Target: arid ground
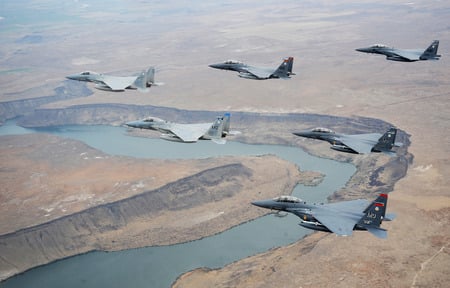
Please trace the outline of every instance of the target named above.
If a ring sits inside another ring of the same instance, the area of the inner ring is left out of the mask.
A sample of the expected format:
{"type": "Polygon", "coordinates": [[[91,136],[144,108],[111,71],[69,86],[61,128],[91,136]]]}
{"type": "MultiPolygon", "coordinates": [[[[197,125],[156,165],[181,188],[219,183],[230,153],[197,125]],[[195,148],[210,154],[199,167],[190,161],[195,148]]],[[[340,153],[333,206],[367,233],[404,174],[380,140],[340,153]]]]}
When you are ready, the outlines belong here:
{"type": "MultiPolygon", "coordinates": [[[[331,234],[317,233],[290,246],[281,248],[237,262],[218,270],[198,270],[181,276],[175,287],[348,287],[354,286],[391,287],[447,287],[450,282],[450,222],[450,135],[450,29],[449,24],[450,4],[444,1],[342,1],[338,3],[331,1],[232,1],[225,3],[200,3],[193,5],[180,1],[131,3],[98,1],[89,4],[78,1],[63,3],[49,1],[33,1],[23,6],[19,3],[0,3],[0,82],[1,120],[20,115],[17,100],[29,101],[54,94],[57,87],[63,86],[64,76],[86,70],[122,75],[135,74],[151,65],[157,68],[156,81],[166,82],[164,86],[150,88],[148,93],[133,91],[111,93],[94,89],[92,83],[86,85],[94,92],[89,96],[49,102],[37,108],[57,109],[82,104],[113,103],[163,106],[194,110],[270,112],[276,114],[294,112],[352,117],[359,116],[381,119],[394,125],[411,135],[408,150],[414,157],[406,176],[397,183],[389,197],[389,210],[397,213],[397,220],[382,225],[390,231],[388,240],[381,240],[361,231],[350,237],[337,237],[331,234]],[[287,81],[279,80],[254,81],[237,77],[236,73],[211,69],[206,65],[230,59],[236,59],[256,65],[277,67],[285,56],[293,56],[296,75],[287,81]],[[382,56],[359,53],[353,49],[379,43],[402,48],[425,48],[435,39],[439,39],[441,60],[406,63],[388,61],[382,56]],[[47,16],[36,19],[35,14],[47,16]]],[[[287,137],[298,145],[314,145],[313,152],[328,148],[328,144],[287,137]]],[[[78,90],[86,87],[85,83],[77,83],[78,90]]],[[[336,151],[326,151],[330,155],[336,155],[336,151]]],[[[7,209],[2,202],[2,213],[7,209]]]]}

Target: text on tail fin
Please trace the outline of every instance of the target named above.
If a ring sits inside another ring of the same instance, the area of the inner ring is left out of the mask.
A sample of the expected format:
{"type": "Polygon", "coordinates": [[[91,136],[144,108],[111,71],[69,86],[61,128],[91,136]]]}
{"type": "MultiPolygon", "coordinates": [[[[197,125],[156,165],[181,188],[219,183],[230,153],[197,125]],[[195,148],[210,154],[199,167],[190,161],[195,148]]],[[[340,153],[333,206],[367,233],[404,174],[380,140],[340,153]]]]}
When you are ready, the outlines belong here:
{"type": "Polygon", "coordinates": [[[437,55],[437,53],[439,45],[439,40],[434,40],[431,44],[423,53],[420,57],[421,60],[433,59],[437,59],[441,56],[439,55],[437,55]]]}
{"type": "Polygon", "coordinates": [[[136,79],[135,78],[134,85],[135,87],[140,90],[145,90],[147,87],[147,73],[144,71],[142,71],[136,79]]]}
{"type": "Polygon", "coordinates": [[[372,149],[373,152],[385,152],[390,151],[395,144],[397,129],[392,127],[385,133],[379,138],[378,142],[372,149]]]}
{"type": "Polygon", "coordinates": [[[212,125],[208,131],[207,134],[210,138],[222,138],[222,134],[224,126],[224,121],[223,117],[218,117],[214,123],[212,125]]]}
{"type": "Polygon", "coordinates": [[[273,74],[274,75],[281,78],[287,78],[292,74],[293,58],[294,57],[287,57],[289,58],[285,58],[282,63],[273,74]]]}
{"type": "Polygon", "coordinates": [[[361,218],[358,224],[364,227],[372,226],[373,227],[379,227],[385,216],[386,209],[387,203],[387,194],[380,194],[375,201],[372,202],[364,211],[365,215],[361,218]]]}

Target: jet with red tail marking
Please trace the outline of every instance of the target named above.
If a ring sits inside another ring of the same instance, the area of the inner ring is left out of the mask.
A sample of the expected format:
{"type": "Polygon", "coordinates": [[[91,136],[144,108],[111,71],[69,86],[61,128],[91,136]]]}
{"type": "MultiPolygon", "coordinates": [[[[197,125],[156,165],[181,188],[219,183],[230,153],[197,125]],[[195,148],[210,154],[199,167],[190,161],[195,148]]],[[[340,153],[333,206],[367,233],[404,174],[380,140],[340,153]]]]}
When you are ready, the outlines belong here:
{"type": "Polygon", "coordinates": [[[395,214],[386,214],[388,194],[381,194],[372,202],[363,199],[323,204],[310,204],[294,196],[282,196],[267,200],[255,201],[251,203],[256,206],[272,210],[289,212],[297,216],[301,219],[299,225],[309,229],[334,233],[341,236],[351,236],[354,230],[365,230],[379,238],[387,238],[387,231],[379,226],[384,221],[390,221],[395,218],[395,214]]]}

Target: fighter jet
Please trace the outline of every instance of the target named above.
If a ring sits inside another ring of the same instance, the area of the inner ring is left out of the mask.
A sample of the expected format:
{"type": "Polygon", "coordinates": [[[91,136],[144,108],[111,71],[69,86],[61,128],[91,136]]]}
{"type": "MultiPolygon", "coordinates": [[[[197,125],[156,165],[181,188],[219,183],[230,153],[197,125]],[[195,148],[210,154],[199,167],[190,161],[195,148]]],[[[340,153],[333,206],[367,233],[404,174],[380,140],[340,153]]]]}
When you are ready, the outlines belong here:
{"type": "Polygon", "coordinates": [[[383,220],[390,221],[395,218],[395,214],[386,214],[388,194],[380,194],[375,201],[368,203],[368,201],[363,199],[325,204],[309,204],[300,199],[293,196],[281,196],[270,200],[254,201],[252,204],[263,208],[289,212],[301,218],[299,225],[309,229],[334,233],[341,236],[347,236],[352,235],[352,230],[365,230],[380,238],[387,238],[387,231],[379,226],[383,220]]]}
{"type": "Polygon", "coordinates": [[[161,138],[165,140],[189,143],[196,142],[199,140],[211,140],[218,144],[225,144],[226,140],[222,139],[228,135],[234,135],[240,133],[237,131],[229,131],[230,127],[230,113],[226,113],[221,117],[217,117],[214,123],[183,124],[169,122],[155,117],[149,117],[142,120],[129,122],[125,124],[130,127],[144,129],[149,129],[158,131],[162,133],[161,138]]]}
{"type": "Polygon", "coordinates": [[[296,75],[292,72],[293,62],[294,57],[289,57],[284,59],[281,65],[277,69],[271,68],[265,68],[250,66],[239,61],[233,60],[229,60],[222,63],[213,64],[209,65],[209,67],[226,70],[230,70],[239,72],[238,76],[243,78],[261,80],[276,78],[289,79],[291,75],[296,75]]]}
{"type": "Polygon", "coordinates": [[[372,53],[386,55],[386,59],[388,60],[404,62],[413,62],[421,60],[438,60],[441,55],[437,55],[437,52],[439,44],[439,40],[434,40],[430,46],[424,51],[420,49],[408,50],[392,48],[382,44],[376,44],[370,47],[364,48],[360,48],[356,49],[356,51],[368,53],[372,53]]]}
{"type": "Polygon", "coordinates": [[[394,152],[390,151],[394,147],[398,147],[402,145],[401,143],[395,143],[397,128],[392,127],[384,134],[382,135],[378,133],[362,134],[348,135],[338,134],[331,130],[330,129],[318,127],[311,130],[292,133],[297,136],[321,140],[327,141],[332,145],[330,148],[338,151],[356,154],[362,154],[372,152],[384,152],[389,154],[394,152]]]}
{"type": "Polygon", "coordinates": [[[101,90],[118,92],[116,91],[123,91],[126,89],[137,89],[142,92],[148,91],[147,87],[148,88],[153,85],[157,86],[162,84],[154,81],[154,77],[155,71],[154,67],[150,67],[147,71],[143,71],[137,76],[124,77],[122,76],[114,76],[96,73],[96,72],[87,71],[72,75],[66,76],[66,78],[73,80],[92,82],[97,83],[94,87],[101,90]]]}

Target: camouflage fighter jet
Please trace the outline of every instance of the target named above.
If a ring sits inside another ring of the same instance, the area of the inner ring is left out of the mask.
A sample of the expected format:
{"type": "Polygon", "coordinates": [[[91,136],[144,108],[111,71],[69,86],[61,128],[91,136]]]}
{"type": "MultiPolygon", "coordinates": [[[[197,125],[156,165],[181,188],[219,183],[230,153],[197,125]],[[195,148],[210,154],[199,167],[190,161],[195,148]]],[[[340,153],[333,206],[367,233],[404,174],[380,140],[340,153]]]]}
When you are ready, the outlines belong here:
{"type": "Polygon", "coordinates": [[[67,79],[74,80],[92,82],[96,84],[94,87],[100,90],[111,91],[117,92],[118,91],[123,91],[126,89],[136,89],[142,92],[148,91],[147,87],[148,88],[154,85],[155,86],[162,85],[162,83],[158,83],[154,81],[154,77],[155,71],[154,67],[150,67],[147,71],[143,71],[137,76],[124,77],[122,76],[114,76],[96,73],[96,72],[87,71],[72,75],[66,76],[67,79]]]}
{"type": "Polygon", "coordinates": [[[268,68],[256,67],[245,64],[242,62],[234,60],[229,60],[222,63],[212,64],[208,67],[219,69],[237,71],[239,76],[243,78],[261,80],[277,78],[285,79],[289,79],[291,75],[296,75],[292,72],[293,62],[294,57],[289,57],[284,59],[281,65],[277,69],[272,68],[268,68]]]}
{"type": "Polygon", "coordinates": [[[380,238],[387,238],[387,231],[379,226],[383,220],[390,221],[395,218],[395,214],[386,214],[388,194],[381,194],[371,203],[363,199],[324,204],[309,204],[300,199],[293,196],[282,196],[269,200],[253,201],[253,205],[272,210],[289,212],[301,218],[299,225],[309,229],[334,233],[341,236],[347,236],[352,235],[353,230],[365,230],[380,238]]]}
{"type": "Polygon", "coordinates": [[[219,117],[212,123],[208,123],[186,124],[174,123],[154,117],[150,117],[137,121],[128,122],[124,125],[135,128],[156,130],[162,133],[161,138],[165,140],[188,143],[196,142],[199,140],[211,140],[218,144],[224,144],[227,142],[224,138],[228,135],[234,135],[240,133],[237,131],[229,131],[230,127],[230,113],[225,113],[223,117],[219,117]]]}
{"type": "Polygon", "coordinates": [[[377,152],[394,153],[391,149],[394,147],[398,147],[402,145],[402,143],[395,143],[397,129],[392,127],[386,133],[382,135],[378,133],[348,135],[336,133],[330,129],[318,127],[311,130],[292,133],[297,136],[321,140],[329,142],[332,146],[330,148],[338,151],[357,154],[362,154],[372,152],[377,152]]]}
{"type": "Polygon", "coordinates": [[[438,60],[441,55],[437,55],[438,48],[439,44],[439,40],[434,40],[432,43],[425,51],[420,49],[398,49],[394,48],[381,44],[376,44],[372,46],[365,48],[359,48],[355,50],[357,51],[367,53],[372,53],[385,55],[387,60],[397,61],[404,62],[413,62],[423,60],[438,60]]]}

